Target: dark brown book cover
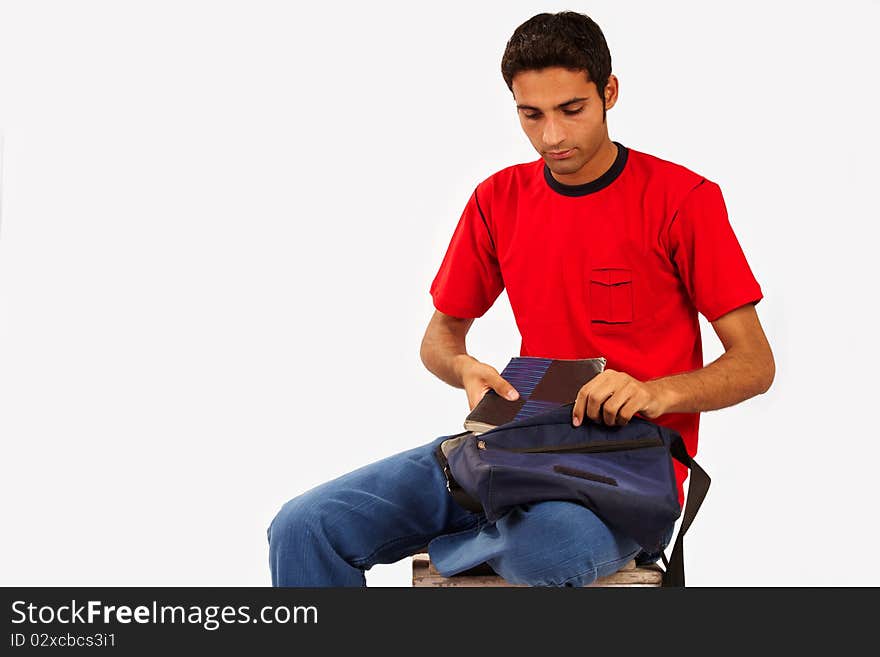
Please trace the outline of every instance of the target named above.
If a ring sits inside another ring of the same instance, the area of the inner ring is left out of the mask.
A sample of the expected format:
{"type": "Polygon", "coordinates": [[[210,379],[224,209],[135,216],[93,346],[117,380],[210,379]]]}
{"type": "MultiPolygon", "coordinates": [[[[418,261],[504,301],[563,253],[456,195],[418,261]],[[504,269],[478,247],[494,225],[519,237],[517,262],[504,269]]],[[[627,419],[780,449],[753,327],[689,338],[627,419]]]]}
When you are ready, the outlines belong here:
{"type": "Polygon", "coordinates": [[[520,356],[512,358],[500,373],[519,393],[519,398],[513,401],[505,399],[490,388],[465,419],[464,428],[477,434],[482,433],[507,422],[523,419],[574,401],[581,387],[604,369],[606,362],[604,357],[581,359],[556,359],[520,356]]]}

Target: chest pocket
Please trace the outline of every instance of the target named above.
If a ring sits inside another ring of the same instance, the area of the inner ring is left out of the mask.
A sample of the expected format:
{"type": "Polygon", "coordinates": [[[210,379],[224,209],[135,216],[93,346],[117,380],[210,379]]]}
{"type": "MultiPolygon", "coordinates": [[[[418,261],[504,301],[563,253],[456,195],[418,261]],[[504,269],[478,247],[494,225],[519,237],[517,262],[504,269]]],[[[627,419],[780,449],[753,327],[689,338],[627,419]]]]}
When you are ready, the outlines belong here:
{"type": "Polygon", "coordinates": [[[596,268],[590,270],[589,297],[591,328],[595,334],[612,334],[626,329],[634,321],[633,278],[632,268],[596,268]]]}

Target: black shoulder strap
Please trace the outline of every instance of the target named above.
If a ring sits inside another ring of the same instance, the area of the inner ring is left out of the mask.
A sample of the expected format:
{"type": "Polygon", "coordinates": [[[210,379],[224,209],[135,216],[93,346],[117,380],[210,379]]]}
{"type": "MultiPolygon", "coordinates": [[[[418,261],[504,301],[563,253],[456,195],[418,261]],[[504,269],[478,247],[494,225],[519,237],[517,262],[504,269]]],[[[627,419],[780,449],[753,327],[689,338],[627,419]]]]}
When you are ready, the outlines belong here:
{"type": "Polygon", "coordinates": [[[666,568],[662,583],[662,587],[685,587],[683,545],[683,539],[703,501],[708,491],[711,480],[705,471],[687,454],[683,441],[680,436],[676,436],[672,442],[670,449],[671,456],[690,469],[690,479],[683,518],[674,545],[670,561],[663,555],[663,561],[666,568]]]}

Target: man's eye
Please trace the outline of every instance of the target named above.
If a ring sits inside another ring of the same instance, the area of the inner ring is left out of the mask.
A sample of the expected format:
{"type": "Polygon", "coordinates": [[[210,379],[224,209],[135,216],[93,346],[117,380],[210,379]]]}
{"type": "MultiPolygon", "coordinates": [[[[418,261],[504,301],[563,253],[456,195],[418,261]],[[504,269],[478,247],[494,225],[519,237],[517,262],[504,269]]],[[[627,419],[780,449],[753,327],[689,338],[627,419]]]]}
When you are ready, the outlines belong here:
{"type": "MultiPolygon", "coordinates": [[[[564,115],[574,115],[578,114],[582,112],[583,108],[580,108],[576,110],[563,110],[564,115]]],[[[541,117],[540,112],[535,114],[525,114],[525,117],[530,120],[535,120],[541,117]]]]}

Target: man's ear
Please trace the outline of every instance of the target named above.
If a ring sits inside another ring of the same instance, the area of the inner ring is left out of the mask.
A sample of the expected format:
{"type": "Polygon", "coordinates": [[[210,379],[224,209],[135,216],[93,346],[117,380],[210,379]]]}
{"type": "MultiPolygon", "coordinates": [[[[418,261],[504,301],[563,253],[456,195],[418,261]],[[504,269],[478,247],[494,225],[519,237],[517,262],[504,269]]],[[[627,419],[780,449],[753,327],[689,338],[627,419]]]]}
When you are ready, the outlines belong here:
{"type": "Polygon", "coordinates": [[[616,103],[619,93],[619,82],[615,75],[611,74],[605,88],[604,97],[605,106],[606,110],[611,109],[616,103]]]}

